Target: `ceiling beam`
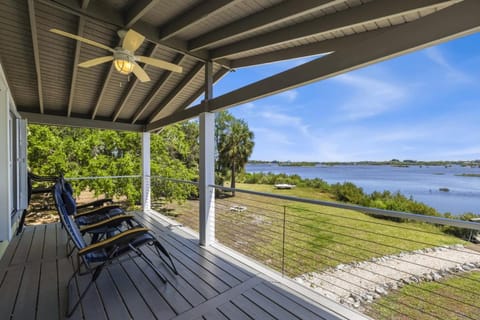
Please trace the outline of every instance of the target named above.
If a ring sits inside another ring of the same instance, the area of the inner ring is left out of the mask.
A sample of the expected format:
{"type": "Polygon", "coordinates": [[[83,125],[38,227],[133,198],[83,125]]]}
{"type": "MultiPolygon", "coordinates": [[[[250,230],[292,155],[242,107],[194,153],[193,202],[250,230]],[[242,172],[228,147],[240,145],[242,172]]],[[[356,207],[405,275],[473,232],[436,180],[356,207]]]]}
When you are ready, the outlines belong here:
{"type": "MultiPolygon", "coordinates": [[[[202,105],[201,104],[191,108],[186,109],[192,103],[206,90],[202,87],[193,94],[178,110],[182,110],[182,113],[174,113],[171,115],[146,125],[146,131],[158,132],[160,130],[166,125],[178,122],[192,118],[198,115],[198,111],[197,107],[202,105]],[[177,114],[183,119],[177,118],[177,114]],[[191,116],[188,116],[189,112],[191,113],[191,116]],[[192,110],[192,112],[189,111],[192,110]]],[[[230,69],[223,68],[214,75],[214,84],[218,81],[226,74],[230,71],[230,69]]]]}
{"type": "MultiPolygon", "coordinates": [[[[314,43],[306,45],[296,47],[288,48],[266,53],[253,56],[246,58],[242,58],[230,61],[230,66],[233,68],[238,68],[280,61],[311,56],[321,54],[329,54],[333,52],[325,48],[329,46],[325,44],[323,42],[314,43]]],[[[342,38],[337,38],[331,40],[344,39],[342,38]]],[[[332,46],[329,41],[330,47],[332,46]]]]}
{"type": "MultiPolygon", "coordinates": [[[[70,117],[72,110],[73,102],[75,94],[76,86],[77,75],[80,52],[82,41],[76,41],[76,47],[75,51],[72,72],[72,77],[70,89],[69,100],[67,108],[67,117],[70,117]]],[[[83,16],[79,16],[78,19],[77,35],[83,36],[83,33],[85,25],[85,19],[83,16]]],[[[86,9],[89,3],[89,0],[83,0],[81,7],[82,9],[86,9]]]]}
{"type": "MultiPolygon", "coordinates": [[[[186,100],[177,110],[183,110],[187,108],[189,106],[205,92],[205,91],[204,87],[199,88],[194,94],[190,95],[192,96],[186,100]]],[[[213,83],[215,83],[218,81],[225,75],[230,71],[229,69],[221,68],[218,72],[214,74],[213,79],[213,83]]]]}
{"type": "Polygon", "coordinates": [[[125,28],[128,29],[130,28],[136,23],[150,10],[160,1],[158,0],[137,0],[132,7],[127,10],[128,11],[125,15],[125,28]]]}
{"type": "MultiPolygon", "coordinates": [[[[128,29],[125,14],[121,11],[109,5],[104,1],[91,1],[90,5],[86,9],[82,9],[76,0],[64,0],[60,1],[52,0],[36,0],[49,6],[74,15],[87,17],[97,21],[114,25],[119,28],[128,29]]],[[[196,60],[205,62],[210,59],[206,50],[201,50],[194,53],[189,52],[187,46],[187,42],[183,40],[175,38],[171,38],[166,40],[160,40],[160,29],[139,19],[136,23],[129,27],[145,36],[148,41],[152,42],[172,51],[186,55],[196,60]]]]}
{"type": "MultiPolygon", "coordinates": [[[[460,3],[412,22],[382,29],[382,32],[369,32],[370,37],[357,41],[359,35],[352,35],[349,42],[345,42],[343,47],[336,52],[259,81],[210,100],[207,110],[213,112],[234,106],[297,87],[331,77],[381,61],[476,32],[480,32],[480,0],[465,0],[460,3]]],[[[205,111],[204,105],[200,104],[147,125],[146,130],[151,131],[163,126],[193,118],[205,111]]]]}
{"type": "Polygon", "coordinates": [[[165,40],[170,38],[174,36],[183,30],[194,25],[199,23],[206,18],[229,5],[233,4],[236,1],[226,0],[207,0],[202,2],[198,5],[192,8],[188,12],[184,12],[170,20],[169,22],[164,25],[160,27],[160,39],[165,40]]]}
{"type": "Polygon", "coordinates": [[[238,20],[230,24],[220,27],[189,41],[188,46],[189,50],[194,51],[199,50],[223,40],[233,37],[256,31],[262,28],[268,27],[274,24],[302,15],[310,13],[313,11],[320,10],[333,5],[344,2],[344,0],[288,0],[254,14],[238,20]]]}
{"type": "Polygon", "coordinates": [[[374,1],[332,14],[276,30],[253,37],[248,38],[228,45],[222,46],[211,51],[211,59],[217,59],[244,52],[251,50],[299,39],[314,35],[318,36],[343,29],[358,26],[364,23],[373,22],[386,18],[390,18],[403,15],[410,12],[423,8],[433,7],[443,3],[454,3],[458,0],[384,0],[382,1],[374,1]]]}
{"type": "Polygon", "coordinates": [[[106,74],[100,94],[97,99],[97,101],[91,113],[91,119],[94,120],[98,111],[100,107],[101,102],[107,90],[108,85],[111,78],[115,69],[114,65],[115,64],[111,63],[109,69],[106,74]]]}
{"type": "Polygon", "coordinates": [[[154,122],[145,125],[145,131],[149,132],[158,130],[160,128],[172,124],[180,122],[198,117],[200,113],[205,112],[204,105],[201,103],[193,107],[189,108],[182,111],[172,114],[154,122]]]}
{"type": "Polygon", "coordinates": [[[160,116],[164,113],[168,113],[173,110],[167,110],[168,104],[176,98],[181,91],[183,91],[200,72],[205,64],[198,62],[188,74],[184,77],[180,83],[176,85],[174,89],[169,92],[169,93],[161,102],[150,115],[148,118],[147,123],[154,121],[160,116]]]}
{"type": "MultiPolygon", "coordinates": [[[[116,107],[112,117],[112,121],[116,121],[126,105],[126,103],[130,97],[136,87],[140,82],[138,78],[134,76],[134,80],[130,82],[130,85],[118,106],[116,107]]],[[[146,56],[151,57],[153,57],[159,50],[159,46],[157,45],[153,45],[149,52],[146,56]]],[[[143,68],[146,72],[148,70],[150,65],[146,64],[145,64],[143,68]]]]}
{"type": "Polygon", "coordinates": [[[29,123],[64,126],[79,127],[85,128],[84,127],[100,129],[104,129],[122,131],[131,131],[140,132],[144,131],[144,125],[134,125],[127,123],[123,123],[99,120],[93,120],[84,118],[70,117],[68,118],[63,116],[40,114],[36,113],[22,112],[20,111],[22,118],[27,118],[29,123]]]}
{"type": "Polygon", "coordinates": [[[40,112],[42,115],[44,112],[44,107],[43,90],[41,74],[40,62],[38,41],[38,37],[37,30],[35,13],[34,0],[28,0],[28,8],[31,34],[32,38],[32,44],[36,74],[39,104],[40,112]]]}
{"type": "MultiPolygon", "coordinates": [[[[195,93],[182,104],[177,110],[185,110],[192,103],[204,93],[205,91],[204,87],[198,89],[195,93]]],[[[214,84],[215,83],[221,79],[224,75],[231,71],[230,69],[222,68],[214,75],[213,80],[214,84]]],[[[159,123],[162,123],[163,120],[170,117],[167,117],[163,119],[156,122],[153,122],[150,126],[155,127],[157,128],[151,131],[157,133],[163,129],[164,128],[160,125],[159,127],[159,123]]],[[[175,116],[175,113],[173,113],[172,116],[175,116]]]]}
{"type": "MultiPolygon", "coordinates": [[[[133,124],[138,120],[153,101],[162,88],[165,83],[167,83],[174,74],[174,72],[165,70],[160,78],[156,84],[142,104],[137,110],[131,122],[133,124]]],[[[186,59],[186,55],[178,54],[172,63],[178,65],[182,63],[186,59]]]]}

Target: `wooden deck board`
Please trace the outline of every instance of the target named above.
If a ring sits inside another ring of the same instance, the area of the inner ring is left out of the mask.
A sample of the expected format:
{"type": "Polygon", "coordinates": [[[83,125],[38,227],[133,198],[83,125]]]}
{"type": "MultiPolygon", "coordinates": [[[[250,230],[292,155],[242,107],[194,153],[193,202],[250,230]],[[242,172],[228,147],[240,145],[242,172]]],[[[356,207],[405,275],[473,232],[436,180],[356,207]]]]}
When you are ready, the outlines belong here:
{"type": "Polygon", "coordinates": [[[26,260],[28,262],[37,261],[41,259],[42,259],[43,255],[44,244],[46,227],[45,225],[41,225],[36,227],[34,232],[33,235],[32,242],[30,246],[26,260]]]}
{"type": "Polygon", "coordinates": [[[108,269],[108,271],[115,284],[122,296],[122,298],[130,313],[134,319],[155,319],[154,315],[148,306],[139,292],[137,291],[135,286],[128,277],[125,271],[119,264],[111,265],[108,269]]]}
{"type": "MultiPolygon", "coordinates": [[[[65,317],[67,310],[67,301],[74,302],[78,297],[78,291],[76,279],[72,281],[70,286],[68,286],[68,282],[70,278],[73,273],[73,266],[71,260],[67,258],[62,258],[64,259],[59,259],[57,264],[59,272],[58,277],[58,282],[59,294],[58,298],[60,314],[60,318],[65,317]]],[[[83,319],[83,314],[81,308],[77,308],[70,318],[75,320],[78,319],[83,319]]]]}
{"type": "MultiPolygon", "coordinates": [[[[319,317],[323,319],[330,320],[337,319],[336,317],[326,311],[299,297],[291,293],[288,289],[283,286],[278,284],[274,285],[265,281],[262,285],[270,290],[275,291],[282,294],[283,296],[292,301],[295,302],[296,305],[308,310],[319,316],[319,317]]],[[[265,296],[269,294],[269,292],[265,292],[265,296]]]]}
{"type": "Polygon", "coordinates": [[[282,307],[266,297],[253,290],[250,290],[243,293],[245,297],[270,314],[276,319],[289,320],[297,320],[298,318],[288,311],[283,308],[282,307]]]}
{"type": "Polygon", "coordinates": [[[21,264],[25,262],[28,256],[32,242],[34,233],[36,228],[29,228],[24,230],[22,236],[10,263],[10,265],[12,265],[21,264]]]}
{"type": "MultiPolygon", "coordinates": [[[[182,253],[176,250],[167,243],[163,241],[163,244],[172,255],[172,258],[179,274],[177,277],[183,278],[191,287],[199,293],[206,299],[208,299],[218,295],[218,291],[217,291],[197,272],[201,270],[198,266],[196,268],[191,261],[184,257],[182,253]]],[[[146,254],[147,253],[150,258],[157,260],[156,255],[152,250],[147,250],[146,254]]],[[[207,272],[202,272],[205,274],[207,272]]]]}
{"type": "MultiPolygon", "coordinates": [[[[157,318],[164,319],[169,319],[175,316],[177,314],[174,310],[164,298],[156,289],[150,280],[146,278],[142,271],[134,261],[130,260],[122,263],[122,267],[128,275],[131,280],[135,285],[146,303],[152,311],[152,312],[157,318]]],[[[160,281],[155,284],[159,287],[169,286],[168,284],[164,284],[160,281]]],[[[145,269],[150,267],[145,265],[145,269]]]]}
{"type": "Polygon", "coordinates": [[[232,300],[232,303],[236,305],[237,307],[238,308],[248,314],[252,319],[272,320],[276,319],[269,314],[254,303],[253,303],[242,295],[239,295],[232,300]]]}
{"type": "MultiPolygon", "coordinates": [[[[206,249],[198,246],[198,240],[189,235],[164,227],[156,218],[143,214],[137,219],[152,230],[164,246],[170,251],[180,274],[175,276],[166,266],[150,246],[143,250],[168,281],[164,284],[153,270],[140,258],[126,259],[105,269],[70,319],[170,319],[181,320],[200,319],[204,320],[277,319],[339,319],[279,285],[271,283],[268,277],[232,258],[218,249],[206,249]]],[[[2,319],[65,319],[68,295],[71,303],[76,301],[80,292],[88,284],[90,275],[76,276],[68,288],[67,283],[77,265],[76,254],[67,257],[65,232],[58,223],[44,226],[27,227],[21,235],[13,239],[0,263],[0,313],[2,319]]]]}
{"type": "Polygon", "coordinates": [[[127,309],[124,304],[124,302],[113,282],[112,279],[108,273],[104,271],[96,281],[96,286],[99,293],[102,298],[102,303],[108,318],[111,319],[116,319],[120,320],[125,319],[130,319],[131,317],[127,309]]]}
{"type": "Polygon", "coordinates": [[[183,265],[191,270],[198,275],[214,289],[218,292],[223,292],[233,286],[238,284],[240,281],[236,279],[216,265],[207,260],[198,253],[189,250],[173,239],[165,236],[165,232],[158,231],[158,227],[149,222],[143,221],[149,227],[156,231],[155,234],[160,241],[173,256],[181,261],[183,265]],[[185,255],[185,250],[188,250],[189,254],[185,255]]]}
{"type": "Polygon", "coordinates": [[[244,312],[238,308],[233,304],[229,301],[218,308],[219,311],[229,319],[250,320],[252,319],[244,312]]]}
{"type": "Polygon", "coordinates": [[[211,320],[229,320],[228,318],[219,311],[216,309],[207,313],[200,318],[200,319],[211,320]]]}
{"type": "Polygon", "coordinates": [[[9,266],[21,241],[22,238],[25,233],[23,233],[13,238],[12,240],[9,244],[5,252],[0,261],[0,268],[5,268],[9,266]]]}
{"type": "Polygon", "coordinates": [[[225,271],[240,281],[244,281],[248,279],[255,274],[247,270],[239,268],[221,258],[202,248],[198,246],[198,240],[194,240],[183,237],[178,237],[172,236],[172,233],[166,232],[163,230],[167,229],[159,226],[159,222],[154,220],[153,218],[145,219],[145,214],[140,214],[140,218],[142,218],[144,222],[150,222],[149,226],[153,228],[154,232],[161,232],[160,234],[163,240],[165,236],[171,238],[177,243],[182,245],[182,248],[187,248],[192,252],[207,260],[215,265],[219,268],[225,271]]]}
{"type": "Polygon", "coordinates": [[[51,259],[55,259],[57,255],[57,229],[56,224],[49,224],[47,225],[46,226],[44,243],[43,252],[43,259],[47,260],[51,259]]]}
{"type": "Polygon", "coordinates": [[[0,315],[3,315],[8,320],[13,313],[13,310],[15,303],[19,286],[21,282],[24,269],[23,265],[20,267],[11,269],[6,272],[5,278],[0,289],[1,296],[0,303],[0,315]]]}
{"type": "MultiPolygon", "coordinates": [[[[107,319],[100,295],[95,284],[95,282],[88,291],[83,299],[81,304],[84,316],[88,319],[95,319],[102,320],[107,319]]],[[[77,276],[76,279],[80,294],[84,291],[91,279],[91,274],[81,276],[77,276]]]]}
{"type": "Polygon", "coordinates": [[[173,275],[168,272],[164,272],[163,274],[166,278],[168,282],[164,284],[150,267],[142,260],[136,260],[135,262],[150,282],[168,302],[175,312],[177,314],[184,312],[199,304],[207,300],[199,293],[186,281],[182,277],[173,275]]]}
{"type": "Polygon", "coordinates": [[[40,269],[41,267],[40,262],[37,261],[27,265],[23,274],[20,286],[16,300],[12,319],[16,320],[31,319],[35,319],[36,315],[36,311],[37,301],[38,295],[37,294],[40,276],[40,269]]]}
{"type": "Polygon", "coordinates": [[[50,319],[52,320],[59,319],[58,290],[58,278],[57,261],[53,260],[43,262],[41,269],[41,273],[39,287],[37,309],[37,319],[50,319]]]}

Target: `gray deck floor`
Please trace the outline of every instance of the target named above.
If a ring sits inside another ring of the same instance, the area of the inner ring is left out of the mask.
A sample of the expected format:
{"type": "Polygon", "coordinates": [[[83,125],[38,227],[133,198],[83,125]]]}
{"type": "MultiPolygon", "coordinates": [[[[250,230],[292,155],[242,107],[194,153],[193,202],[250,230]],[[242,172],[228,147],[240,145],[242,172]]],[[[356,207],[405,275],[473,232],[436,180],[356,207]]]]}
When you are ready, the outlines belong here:
{"type": "MultiPolygon", "coordinates": [[[[139,214],[139,221],[151,228],[173,256],[180,275],[174,276],[151,251],[151,257],[160,267],[161,271],[169,280],[165,285],[141,259],[132,259],[109,266],[92,287],[71,319],[256,319],[338,319],[313,302],[309,301],[238,261],[199,247],[196,239],[181,231],[172,231],[160,224],[155,218],[145,214],[139,214]]],[[[89,275],[78,277],[72,286],[67,290],[67,282],[76,265],[76,259],[66,257],[66,235],[58,223],[32,227],[27,227],[22,234],[12,241],[0,263],[0,319],[64,319],[68,291],[71,299],[78,294],[78,290],[86,285],[89,275]]]]}

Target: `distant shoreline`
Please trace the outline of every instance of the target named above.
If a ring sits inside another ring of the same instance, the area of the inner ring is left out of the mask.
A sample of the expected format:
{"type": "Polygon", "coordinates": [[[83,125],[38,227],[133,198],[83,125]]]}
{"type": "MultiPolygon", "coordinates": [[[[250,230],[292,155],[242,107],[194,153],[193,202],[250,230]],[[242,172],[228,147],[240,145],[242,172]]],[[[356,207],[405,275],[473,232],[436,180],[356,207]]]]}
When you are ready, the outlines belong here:
{"type": "Polygon", "coordinates": [[[252,164],[275,164],[279,166],[299,166],[312,167],[321,165],[326,166],[349,165],[370,165],[375,166],[384,165],[400,167],[417,166],[451,166],[456,165],[466,167],[480,167],[480,160],[472,160],[450,161],[428,161],[406,160],[400,161],[402,160],[393,159],[388,161],[363,161],[341,162],[321,162],[299,161],[279,161],[275,160],[271,161],[259,160],[252,160],[247,163],[252,164]]]}

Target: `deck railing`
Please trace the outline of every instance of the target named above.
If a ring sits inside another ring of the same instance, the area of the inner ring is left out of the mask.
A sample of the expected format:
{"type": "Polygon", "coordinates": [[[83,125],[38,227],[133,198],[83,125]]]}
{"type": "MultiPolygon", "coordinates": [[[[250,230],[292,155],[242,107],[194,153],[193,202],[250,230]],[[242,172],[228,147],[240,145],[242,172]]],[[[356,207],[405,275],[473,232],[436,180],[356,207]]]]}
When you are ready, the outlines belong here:
{"type": "Polygon", "coordinates": [[[234,197],[229,196],[232,189],[219,186],[211,186],[225,195],[216,199],[216,237],[218,241],[260,262],[334,300],[357,309],[375,318],[430,319],[477,319],[480,312],[480,302],[478,298],[478,288],[480,284],[480,253],[470,249],[470,243],[453,234],[469,238],[480,230],[479,223],[370,208],[338,203],[297,198],[288,196],[236,189],[234,197]]]}
{"type": "Polygon", "coordinates": [[[199,193],[198,188],[198,182],[178,179],[167,178],[159,176],[152,176],[151,179],[152,200],[151,205],[152,209],[162,214],[179,222],[180,225],[188,227],[194,232],[198,232],[199,228],[199,204],[198,197],[199,193]]]}

